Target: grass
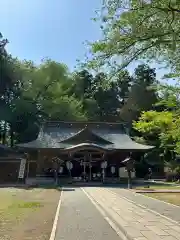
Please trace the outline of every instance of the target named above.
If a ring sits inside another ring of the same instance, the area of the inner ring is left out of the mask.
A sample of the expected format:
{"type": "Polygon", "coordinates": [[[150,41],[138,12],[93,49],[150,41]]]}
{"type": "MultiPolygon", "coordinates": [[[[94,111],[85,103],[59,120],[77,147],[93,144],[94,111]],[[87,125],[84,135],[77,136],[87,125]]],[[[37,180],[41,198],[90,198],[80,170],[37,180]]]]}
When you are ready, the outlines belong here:
{"type": "Polygon", "coordinates": [[[40,207],[43,207],[43,204],[39,202],[18,202],[20,203],[16,203],[15,206],[18,208],[35,209],[36,209],[40,207]]]}
{"type": "Polygon", "coordinates": [[[28,189],[4,188],[0,190],[0,226],[1,224],[0,233],[0,239],[7,240],[11,239],[16,240],[22,239],[24,240],[29,239],[48,240],[51,232],[53,221],[56,209],[60,194],[59,190],[53,189],[46,189],[40,188],[28,189]]]}
{"type": "Polygon", "coordinates": [[[169,184],[159,184],[161,185],[155,184],[150,184],[148,189],[148,187],[147,186],[149,185],[140,186],[135,187],[136,190],[145,190],[149,189],[149,190],[164,189],[171,189],[180,190],[180,186],[179,185],[169,184]]]}
{"type": "Polygon", "coordinates": [[[15,194],[11,192],[1,191],[0,196],[0,219],[4,219],[8,218],[15,219],[19,219],[23,220],[24,217],[31,211],[43,206],[41,202],[33,201],[28,201],[28,197],[23,200],[20,195],[23,193],[21,192],[15,194]]]}
{"type": "Polygon", "coordinates": [[[144,193],[143,195],[154,198],[170,203],[175,205],[180,206],[180,193],[144,193]]]}

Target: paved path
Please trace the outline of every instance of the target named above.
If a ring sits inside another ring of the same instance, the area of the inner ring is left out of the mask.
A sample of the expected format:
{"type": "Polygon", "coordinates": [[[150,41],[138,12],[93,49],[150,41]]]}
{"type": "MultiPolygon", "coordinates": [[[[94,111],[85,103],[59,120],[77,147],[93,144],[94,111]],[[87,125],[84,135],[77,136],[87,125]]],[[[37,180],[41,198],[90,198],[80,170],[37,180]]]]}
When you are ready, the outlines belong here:
{"type": "Polygon", "coordinates": [[[85,188],[86,193],[95,201],[97,205],[101,207],[106,213],[114,222],[120,230],[124,232],[129,239],[138,240],[180,240],[180,226],[173,221],[165,219],[163,216],[154,213],[145,208],[139,206],[124,198],[123,192],[127,190],[119,189],[118,195],[106,188],[85,188]],[[122,190],[122,195],[120,194],[122,190]]]}
{"type": "Polygon", "coordinates": [[[109,239],[116,240],[121,240],[117,234],[111,227],[101,214],[94,206],[85,194],[80,188],[74,188],[74,191],[64,191],[62,195],[62,201],[61,205],[59,218],[57,227],[56,238],[55,240],[111,240],[109,239]]]}
{"type": "Polygon", "coordinates": [[[157,199],[148,198],[140,194],[135,193],[128,190],[117,188],[107,188],[109,189],[120,195],[122,197],[124,197],[128,199],[146,207],[161,214],[174,220],[180,222],[180,207],[174,206],[170,204],[161,201],[155,200],[157,199]]]}
{"type": "MultiPolygon", "coordinates": [[[[64,191],[62,197],[62,201],[55,240],[122,240],[126,239],[131,240],[180,240],[180,225],[169,219],[167,219],[162,216],[137,205],[132,200],[137,202],[140,198],[127,190],[114,188],[92,187],[85,187],[81,189],[77,187],[69,191],[64,191]]],[[[145,198],[140,200],[145,203],[153,201],[151,199],[145,198]]]]}

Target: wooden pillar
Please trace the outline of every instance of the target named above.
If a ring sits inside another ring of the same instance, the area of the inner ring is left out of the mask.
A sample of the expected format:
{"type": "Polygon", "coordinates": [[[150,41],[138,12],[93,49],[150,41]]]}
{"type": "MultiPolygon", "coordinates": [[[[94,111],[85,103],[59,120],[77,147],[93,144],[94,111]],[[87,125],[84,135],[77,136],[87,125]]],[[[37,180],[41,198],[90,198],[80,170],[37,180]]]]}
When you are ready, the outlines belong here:
{"type": "Polygon", "coordinates": [[[36,177],[40,176],[42,174],[43,162],[43,158],[41,150],[38,150],[37,157],[37,164],[36,173],[36,177]]]}
{"type": "MultiPolygon", "coordinates": [[[[68,161],[72,162],[73,157],[73,153],[69,152],[68,153],[68,161]]],[[[69,171],[69,177],[72,182],[72,172],[71,174],[72,169],[68,169],[69,171]]]]}
{"type": "Polygon", "coordinates": [[[83,179],[85,183],[86,180],[86,167],[85,158],[84,156],[83,167],[83,179]]]}
{"type": "Polygon", "coordinates": [[[92,166],[92,156],[93,155],[89,154],[89,179],[91,182],[92,178],[92,174],[91,170],[92,166]]]}
{"type": "MultiPolygon", "coordinates": [[[[105,151],[103,154],[103,160],[105,163],[105,160],[108,164],[107,159],[107,153],[105,151]]],[[[106,175],[107,171],[105,167],[103,170],[104,170],[104,175],[102,180],[103,180],[104,183],[106,180],[106,175]]]]}
{"type": "Polygon", "coordinates": [[[30,160],[28,152],[26,155],[27,165],[26,178],[30,177],[29,176],[29,162],[30,160]]]}
{"type": "Polygon", "coordinates": [[[83,169],[84,183],[86,180],[86,166],[88,159],[88,152],[85,152],[83,164],[83,169]]]}

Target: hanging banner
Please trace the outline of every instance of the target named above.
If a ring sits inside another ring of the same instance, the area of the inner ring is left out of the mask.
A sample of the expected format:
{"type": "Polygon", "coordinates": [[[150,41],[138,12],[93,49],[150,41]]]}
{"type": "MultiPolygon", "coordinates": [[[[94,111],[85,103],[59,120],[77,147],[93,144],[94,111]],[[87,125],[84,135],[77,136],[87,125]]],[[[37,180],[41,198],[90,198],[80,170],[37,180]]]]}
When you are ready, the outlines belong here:
{"type": "Polygon", "coordinates": [[[107,168],[107,161],[105,161],[101,163],[101,168],[103,169],[107,168]]]}
{"type": "Polygon", "coordinates": [[[63,173],[64,168],[61,166],[59,169],[59,173],[63,173]]]}
{"type": "Polygon", "coordinates": [[[26,163],[26,159],[21,159],[21,161],[20,165],[18,178],[23,179],[24,178],[26,163]]]}
{"type": "Polygon", "coordinates": [[[114,166],[111,166],[111,173],[114,174],[116,170],[114,166]]]}
{"type": "Polygon", "coordinates": [[[68,161],[67,160],[66,165],[67,169],[70,170],[74,167],[73,166],[72,162],[68,161]]]}

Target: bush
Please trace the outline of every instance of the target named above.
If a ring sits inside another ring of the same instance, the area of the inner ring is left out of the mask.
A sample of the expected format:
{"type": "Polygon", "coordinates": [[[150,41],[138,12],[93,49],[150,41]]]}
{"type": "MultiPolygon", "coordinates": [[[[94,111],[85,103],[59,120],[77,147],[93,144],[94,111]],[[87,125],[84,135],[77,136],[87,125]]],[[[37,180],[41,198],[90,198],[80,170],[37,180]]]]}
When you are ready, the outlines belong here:
{"type": "Polygon", "coordinates": [[[180,173],[178,172],[167,172],[166,175],[166,180],[167,182],[171,182],[178,181],[180,178],[180,173]]]}
{"type": "Polygon", "coordinates": [[[171,172],[167,172],[166,175],[166,181],[169,182],[173,182],[175,178],[175,173],[171,172]]]}

